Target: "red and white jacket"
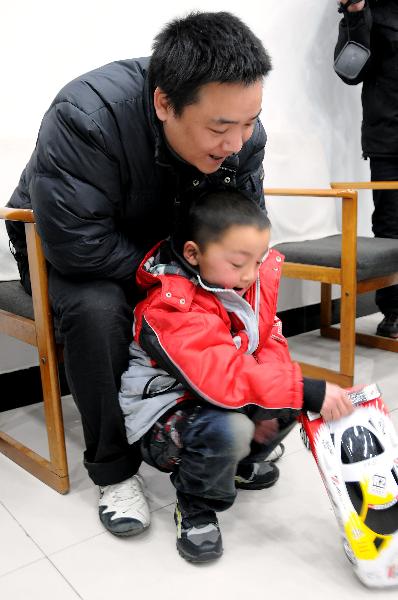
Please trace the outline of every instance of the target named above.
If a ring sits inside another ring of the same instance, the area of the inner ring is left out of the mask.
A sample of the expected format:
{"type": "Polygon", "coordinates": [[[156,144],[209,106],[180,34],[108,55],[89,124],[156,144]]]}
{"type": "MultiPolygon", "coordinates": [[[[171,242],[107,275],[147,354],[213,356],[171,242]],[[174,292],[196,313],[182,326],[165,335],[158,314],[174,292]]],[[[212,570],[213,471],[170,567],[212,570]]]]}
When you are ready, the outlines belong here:
{"type": "Polygon", "coordinates": [[[287,410],[299,413],[303,404],[303,379],[299,365],[291,360],[286,340],[282,334],[280,321],[276,316],[277,299],[283,256],[272,248],[260,269],[258,278],[242,299],[234,290],[211,287],[205,284],[191,267],[178,260],[167,241],[159,244],[145,257],[137,273],[137,285],[148,295],[135,308],[134,340],[130,347],[130,362],[128,370],[123,374],[119,399],[125,418],[128,439],[131,444],[140,438],[164,412],[174,405],[189,398],[195,398],[226,409],[239,409],[248,405],[256,405],[269,413],[269,418],[281,416],[287,410]]]}

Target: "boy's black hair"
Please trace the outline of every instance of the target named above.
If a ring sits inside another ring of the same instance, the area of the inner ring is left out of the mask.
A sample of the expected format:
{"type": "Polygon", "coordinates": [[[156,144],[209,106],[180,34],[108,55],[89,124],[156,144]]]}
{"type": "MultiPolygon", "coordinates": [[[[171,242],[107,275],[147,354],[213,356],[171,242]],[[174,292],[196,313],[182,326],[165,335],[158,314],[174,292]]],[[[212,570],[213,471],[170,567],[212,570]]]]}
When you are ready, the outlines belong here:
{"type": "Polygon", "coordinates": [[[203,251],[208,243],[220,240],[227,230],[233,226],[254,226],[260,231],[270,228],[270,220],[264,211],[252,200],[237,190],[220,190],[207,193],[197,199],[193,200],[189,207],[182,216],[177,230],[173,236],[173,245],[178,254],[182,255],[185,242],[189,240],[196,242],[201,250],[203,251]]]}
{"type": "Polygon", "coordinates": [[[271,60],[262,43],[239,18],[229,12],[192,12],[187,17],[173,20],[155,37],[153,44],[153,53],[150,61],[149,74],[151,85],[160,88],[166,95],[176,115],[180,115],[184,107],[196,102],[200,87],[210,82],[252,84],[266,76],[271,69],[271,60]]]}

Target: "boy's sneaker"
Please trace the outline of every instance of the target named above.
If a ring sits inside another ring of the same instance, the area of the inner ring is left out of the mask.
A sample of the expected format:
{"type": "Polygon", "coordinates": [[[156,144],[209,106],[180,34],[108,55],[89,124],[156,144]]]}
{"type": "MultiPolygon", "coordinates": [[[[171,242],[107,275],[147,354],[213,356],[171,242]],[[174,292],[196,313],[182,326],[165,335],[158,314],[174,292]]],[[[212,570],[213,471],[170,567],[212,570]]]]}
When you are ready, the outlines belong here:
{"type": "Polygon", "coordinates": [[[285,447],[283,443],[279,443],[266,458],[267,461],[276,462],[283,456],[285,449],[285,447]]]}
{"type": "Polygon", "coordinates": [[[392,313],[385,316],[383,320],[379,324],[377,328],[376,334],[380,336],[387,337],[398,340],[398,313],[392,313]]]}
{"type": "Polygon", "coordinates": [[[258,462],[247,464],[239,464],[237,470],[235,477],[235,485],[237,488],[251,490],[257,490],[270,487],[275,484],[279,477],[279,468],[272,462],[268,460],[266,461],[258,462]]]}
{"type": "Polygon", "coordinates": [[[218,558],[223,554],[222,539],[216,513],[210,510],[191,516],[187,513],[183,512],[177,501],[175,509],[174,517],[177,528],[177,549],[180,555],[189,562],[198,563],[207,562],[218,558]]]}
{"type": "Polygon", "coordinates": [[[144,493],[142,479],[137,475],[134,476],[120,483],[106,486],[99,486],[100,493],[99,506],[99,517],[105,528],[113,534],[119,536],[126,536],[137,535],[149,527],[150,521],[150,515],[149,508],[144,493]]]}

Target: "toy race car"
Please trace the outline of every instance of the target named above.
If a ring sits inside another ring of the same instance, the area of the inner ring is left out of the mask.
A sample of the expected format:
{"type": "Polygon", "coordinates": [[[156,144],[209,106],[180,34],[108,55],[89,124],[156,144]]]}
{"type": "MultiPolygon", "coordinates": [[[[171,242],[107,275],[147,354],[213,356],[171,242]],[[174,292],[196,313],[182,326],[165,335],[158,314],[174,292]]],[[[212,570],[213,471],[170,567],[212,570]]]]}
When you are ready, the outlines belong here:
{"type": "Polygon", "coordinates": [[[312,452],[324,482],[342,533],[344,549],[359,579],[368,587],[388,587],[398,585],[398,437],[376,384],[372,384],[357,392],[350,392],[351,399],[357,408],[352,414],[339,420],[326,423],[318,413],[303,413],[300,418],[303,441],[312,452]]]}

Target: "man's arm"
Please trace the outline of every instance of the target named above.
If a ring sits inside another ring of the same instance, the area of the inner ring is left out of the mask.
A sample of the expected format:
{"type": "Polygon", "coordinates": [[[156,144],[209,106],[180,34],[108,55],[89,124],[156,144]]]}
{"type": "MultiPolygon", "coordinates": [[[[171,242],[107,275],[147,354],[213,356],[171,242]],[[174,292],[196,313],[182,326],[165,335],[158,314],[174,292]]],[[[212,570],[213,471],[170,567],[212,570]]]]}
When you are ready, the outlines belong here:
{"type": "Polygon", "coordinates": [[[118,161],[107,147],[103,132],[96,121],[70,102],[59,102],[51,107],[44,117],[37,142],[37,162],[34,166],[34,174],[30,182],[30,195],[47,261],[62,273],[71,276],[81,275],[92,278],[129,279],[145,253],[133,245],[117,228],[116,219],[122,197],[122,185],[118,161]]]}
{"type": "MultiPolygon", "coordinates": [[[[339,27],[339,34],[337,43],[335,47],[334,58],[336,59],[345,45],[350,40],[356,42],[370,50],[370,37],[372,26],[372,17],[370,9],[366,2],[363,1],[359,3],[350,5],[340,22],[339,27]]],[[[350,85],[355,85],[363,81],[364,78],[371,68],[371,64],[372,58],[370,57],[364,67],[355,79],[348,79],[341,75],[338,76],[346,83],[350,85]]],[[[341,0],[341,4],[346,4],[347,0],[341,0]]]]}

